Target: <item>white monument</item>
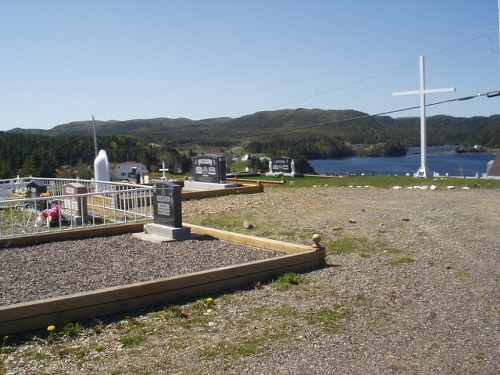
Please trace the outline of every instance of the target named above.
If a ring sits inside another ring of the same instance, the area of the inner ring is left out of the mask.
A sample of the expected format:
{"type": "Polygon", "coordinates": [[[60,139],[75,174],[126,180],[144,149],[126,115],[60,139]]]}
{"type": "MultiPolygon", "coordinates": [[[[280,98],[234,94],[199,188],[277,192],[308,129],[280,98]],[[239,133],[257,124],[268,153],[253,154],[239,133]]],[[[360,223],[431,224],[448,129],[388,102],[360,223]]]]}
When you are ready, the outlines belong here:
{"type": "Polygon", "coordinates": [[[433,93],[442,93],[455,92],[455,88],[427,89],[425,89],[425,79],[424,56],[420,56],[420,89],[418,90],[401,92],[393,92],[392,96],[420,95],[420,119],[421,127],[420,125],[421,133],[421,165],[417,172],[413,175],[416,177],[427,177],[428,175],[427,161],[426,144],[426,106],[425,95],[433,93]]]}
{"type": "MultiPolygon", "coordinates": [[[[108,160],[107,154],[105,150],[100,150],[94,162],[94,169],[95,179],[97,182],[106,181],[110,181],[109,161],[108,160]]],[[[96,190],[100,192],[102,191],[106,191],[107,187],[107,184],[97,183],[96,190]]]]}

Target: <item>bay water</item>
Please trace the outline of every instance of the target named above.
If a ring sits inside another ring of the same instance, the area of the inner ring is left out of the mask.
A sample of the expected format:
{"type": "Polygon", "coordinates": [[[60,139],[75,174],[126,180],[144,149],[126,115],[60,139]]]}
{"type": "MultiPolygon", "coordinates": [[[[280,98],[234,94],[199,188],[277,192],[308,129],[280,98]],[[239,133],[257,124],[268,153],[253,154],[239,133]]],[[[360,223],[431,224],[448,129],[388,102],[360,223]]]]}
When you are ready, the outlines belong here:
{"type": "MultiPolygon", "coordinates": [[[[318,174],[331,175],[345,175],[349,174],[362,175],[403,175],[408,174],[412,175],[419,169],[421,162],[421,155],[417,152],[421,149],[418,147],[414,148],[410,148],[407,155],[399,157],[353,157],[338,159],[325,159],[309,160],[309,162],[318,174]]],[[[437,173],[441,176],[456,176],[473,177],[477,175],[481,177],[486,171],[488,162],[495,159],[495,154],[486,152],[482,153],[454,153],[455,146],[437,146],[433,147],[427,147],[427,165],[430,175],[437,173]]]]}

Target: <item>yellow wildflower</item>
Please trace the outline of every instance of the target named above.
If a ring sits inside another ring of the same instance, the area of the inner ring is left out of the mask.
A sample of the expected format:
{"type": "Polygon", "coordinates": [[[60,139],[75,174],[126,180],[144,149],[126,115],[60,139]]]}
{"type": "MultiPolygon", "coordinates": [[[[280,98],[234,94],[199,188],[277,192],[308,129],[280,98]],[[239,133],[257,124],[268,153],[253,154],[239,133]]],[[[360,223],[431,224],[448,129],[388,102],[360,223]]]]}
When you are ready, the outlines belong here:
{"type": "Polygon", "coordinates": [[[53,325],[49,325],[47,328],[47,330],[51,332],[55,330],[57,328],[53,325]]]}

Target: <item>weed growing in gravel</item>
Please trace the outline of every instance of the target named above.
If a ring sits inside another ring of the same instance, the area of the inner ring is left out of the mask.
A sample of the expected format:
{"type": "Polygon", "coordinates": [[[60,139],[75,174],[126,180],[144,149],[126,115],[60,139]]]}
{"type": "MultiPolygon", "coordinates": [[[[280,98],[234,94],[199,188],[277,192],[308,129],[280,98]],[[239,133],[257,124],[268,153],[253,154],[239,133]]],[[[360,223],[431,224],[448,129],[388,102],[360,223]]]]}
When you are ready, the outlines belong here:
{"type": "Polygon", "coordinates": [[[237,341],[223,341],[214,346],[202,348],[199,352],[199,356],[204,359],[212,360],[218,357],[233,357],[248,356],[267,351],[273,343],[275,341],[281,340],[287,337],[286,332],[271,332],[267,330],[262,333],[263,334],[250,336],[237,341]]]}
{"type": "Polygon", "coordinates": [[[146,338],[143,334],[139,333],[135,333],[137,334],[133,334],[125,336],[120,338],[119,341],[124,347],[131,347],[136,346],[140,344],[146,340],[146,338]]]}
{"type": "Polygon", "coordinates": [[[10,337],[6,335],[4,335],[2,341],[0,345],[0,354],[7,353],[11,350],[11,346],[8,343],[8,342],[10,339],[10,337]]]}
{"type": "Polygon", "coordinates": [[[406,251],[387,245],[384,241],[372,241],[365,237],[355,238],[357,237],[342,237],[335,241],[324,243],[328,255],[343,255],[356,253],[365,259],[375,255],[384,253],[393,254],[400,254],[406,251]]]}
{"type": "Polygon", "coordinates": [[[401,372],[406,371],[406,367],[402,365],[396,363],[389,365],[389,369],[394,372],[401,372]]]}
{"type": "Polygon", "coordinates": [[[311,324],[321,324],[327,332],[332,333],[337,333],[341,329],[342,325],[342,320],[350,319],[354,316],[354,312],[346,307],[340,304],[335,304],[333,309],[326,307],[322,307],[316,311],[312,311],[307,314],[307,321],[311,324]]]}
{"type": "Polygon", "coordinates": [[[303,281],[303,277],[300,276],[292,272],[290,272],[279,276],[276,281],[278,283],[297,285],[301,283],[303,281]]]}
{"type": "Polygon", "coordinates": [[[215,308],[215,300],[211,297],[207,298],[203,298],[186,304],[181,306],[177,305],[170,306],[163,311],[161,315],[164,319],[172,320],[176,320],[176,323],[183,328],[189,329],[194,325],[205,325],[209,322],[209,317],[206,312],[215,308]]]}
{"type": "Polygon", "coordinates": [[[471,278],[471,274],[469,272],[465,271],[456,271],[453,275],[459,279],[464,280],[469,280],[471,278]]]}
{"type": "Polygon", "coordinates": [[[287,304],[285,304],[281,306],[276,310],[277,315],[284,318],[294,318],[299,316],[297,309],[296,309],[291,306],[287,304]]]}
{"type": "Polygon", "coordinates": [[[297,285],[301,284],[304,280],[304,277],[300,276],[295,273],[291,272],[289,272],[279,276],[274,280],[273,284],[279,288],[280,290],[286,289],[293,285],[297,285]]]}
{"type": "Polygon", "coordinates": [[[357,294],[356,294],[355,298],[355,302],[360,305],[368,305],[372,302],[371,301],[365,294],[361,293],[357,294]]]}
{"type": "Polygon", "coordinates": [[[79,335],[83,328],[81,324],[78,322],[74,323],[72,322],[68,322],[64,324],[63,325],[60,330],[60,335],[66,337],[75,337],[79,335]]]}

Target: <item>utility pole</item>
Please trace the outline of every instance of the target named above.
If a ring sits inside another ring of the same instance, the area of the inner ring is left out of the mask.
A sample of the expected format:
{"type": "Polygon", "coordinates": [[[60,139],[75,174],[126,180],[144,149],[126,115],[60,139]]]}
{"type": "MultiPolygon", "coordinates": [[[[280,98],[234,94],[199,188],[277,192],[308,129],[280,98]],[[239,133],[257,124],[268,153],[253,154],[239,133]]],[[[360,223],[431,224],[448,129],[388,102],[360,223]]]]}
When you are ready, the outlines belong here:
{"type": "Polygon", "coordinates": [[[92,114],[93,131],[94,142],[95,154],[96,159],[98,155],[98,146],[96,133],[95,120],[94,116],[92,114]]]}

